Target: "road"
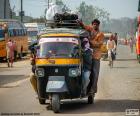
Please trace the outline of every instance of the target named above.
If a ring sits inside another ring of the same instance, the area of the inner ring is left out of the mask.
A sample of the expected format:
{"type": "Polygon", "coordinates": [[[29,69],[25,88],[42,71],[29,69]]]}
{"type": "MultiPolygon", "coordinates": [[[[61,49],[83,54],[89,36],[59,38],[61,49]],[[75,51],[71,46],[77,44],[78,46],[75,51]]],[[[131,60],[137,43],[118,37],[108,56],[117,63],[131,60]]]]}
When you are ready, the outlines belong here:
{"type": "Polygon", "coordinates": [[[61,108],[61,112],[59,114],[55,114],[51,111],[47,109],[47,105],[40,105],[37,98],[35,93],[33,90],[29,80],[30,70],[31,66],[29,60],[27,60],[19,61],[15,63],[13,68],[7,68],[6,64],[4,63],[0,63],[0,115],[4,116],[8,115],[17,116],[22,116],[22,114],[28,116],[34,116],[32,115],[41,116],[56,116],[56,115],[60,116],[64,115],[65,116],[117,116],[125,116],[125,110],[128,109],[139,109],[140,111],[140,64],[137,63],[135,54],[133,52],[131,55],[129,48],[126,46],[121,46],[121,44],[118,48],[117,59],[114,63],[114,68],[110,69],[108,65],[108,61],[101,61],[101,65],[100,76],[98,86],[98,92],[95,98],[95,104],[90,105],[86,104],[86,99],[82,100],[80,100],[64,101],[61,108]]]}

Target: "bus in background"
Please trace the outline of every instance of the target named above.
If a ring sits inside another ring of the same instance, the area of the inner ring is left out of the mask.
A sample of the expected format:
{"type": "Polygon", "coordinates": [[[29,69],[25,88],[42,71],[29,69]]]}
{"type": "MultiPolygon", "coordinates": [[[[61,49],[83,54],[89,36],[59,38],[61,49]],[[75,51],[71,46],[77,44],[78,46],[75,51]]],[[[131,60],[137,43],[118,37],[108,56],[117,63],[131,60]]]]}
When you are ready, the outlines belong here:
{"type": "Polygon", "coordinates": [[[40,32],[44,27],[45,29],[45,23],[24,23],[25,26],[27,30],[28,40],[28,45],[30,45],[30,44],[35,42],[37,39],[38,32],[39,34],[40,32]]]}
{"type": "Polygon", "coordinates": [[[24,25],[18,21],[17,20],[7,19],[0,19],[0,59],[6,59],[7,52],[6,51],[6,43],[11,39],[14,43],[15,41],[16,47],[16,54],[17,52],[16,58],[18,54],[19,57],[21,57],[21,54],[24,55],[28,53],[28,42],[27,31],[24,25]]]}

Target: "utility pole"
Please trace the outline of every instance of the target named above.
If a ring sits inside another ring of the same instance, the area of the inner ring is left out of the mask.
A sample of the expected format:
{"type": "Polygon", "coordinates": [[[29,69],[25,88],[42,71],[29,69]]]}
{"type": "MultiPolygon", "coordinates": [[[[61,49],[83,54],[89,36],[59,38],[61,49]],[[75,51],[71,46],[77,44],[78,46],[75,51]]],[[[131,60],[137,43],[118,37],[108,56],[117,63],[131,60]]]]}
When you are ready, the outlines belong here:
{"type": "Polygon", "coordinates": [[[6,19],[6,1],[8,0],[4,0],[4,19],[6,19]]]}
{"type": "Polygon", "coordinates": [[[48,10],[49,8],[49,0],[48,1],[48,10]]]}
{"type": "Polygon", "coordinates": [[[15,4],[11,10],[11,20],[13,17],[14,10],[15,8],[15,4]]]}
{"type": "Polygon", "coordinates": [[[21,13],[20,11],[21,18],[21,22],[23,22],[23,0],[21,0],[21,13]]]}

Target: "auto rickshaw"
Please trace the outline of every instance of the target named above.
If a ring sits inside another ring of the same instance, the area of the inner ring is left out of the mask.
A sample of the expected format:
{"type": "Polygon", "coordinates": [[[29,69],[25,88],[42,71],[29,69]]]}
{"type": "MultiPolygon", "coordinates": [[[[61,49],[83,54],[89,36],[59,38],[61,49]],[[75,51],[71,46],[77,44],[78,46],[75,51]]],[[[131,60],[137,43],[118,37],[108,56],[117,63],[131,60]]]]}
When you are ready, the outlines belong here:
{"type": "Polygon", "coordinates": [[[104,60],[108,57],[108,51],[106,45],[107,47],[107,42],[109,39],[111,35],[111,33],[104,33],[104,41],[102,47],[101,48],[103,61],[104,60]]]}
{"type": "Polygon", "coordinates": [[[35,63],[36,65],[35,74],[37,82],[36,84],[37,88],[36,89],[37,91],[40,104],[45,104],[45,100],[50,100],[50,105],[53,111],[56,113],[60,111],[61,100],[64,99],[70,99],[88,97],[88,103],[92,105],[94,98],[94,96],[88,94],[83,96],[82,93],[82,72],[83,62],[82,53],[81,42],[82,38],[89,36],[89,33],[87,32],[83,29],[61,28],[49,28],[51,29],[46,29],[40,36],[38,44],[36,48],[36,56],[35,63]]]}

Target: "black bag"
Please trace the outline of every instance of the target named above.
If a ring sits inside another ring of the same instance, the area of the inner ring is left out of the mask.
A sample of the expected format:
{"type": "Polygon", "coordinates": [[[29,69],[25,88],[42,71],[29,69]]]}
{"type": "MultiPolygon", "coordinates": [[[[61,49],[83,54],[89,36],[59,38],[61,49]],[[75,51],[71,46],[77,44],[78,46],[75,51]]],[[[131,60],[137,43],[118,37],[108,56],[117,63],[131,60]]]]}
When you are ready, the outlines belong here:
{"type": "Polygon", "coordinates": [[[72,14],[65,12],[66,13],[60,14],[56,13],[54,17],[54,20],[56,27],[73,27],[78,26],[76,20],[78,19],[78,15],[76,14],[72,14]]]}
{"type": "Polygon", "coordinates": [[[71,14],[66,12],[63,14],[56,13],[54,17],[54,21],[66,21],[77,20],[78,19],[78,15],[76,14],[71,14]]]}

